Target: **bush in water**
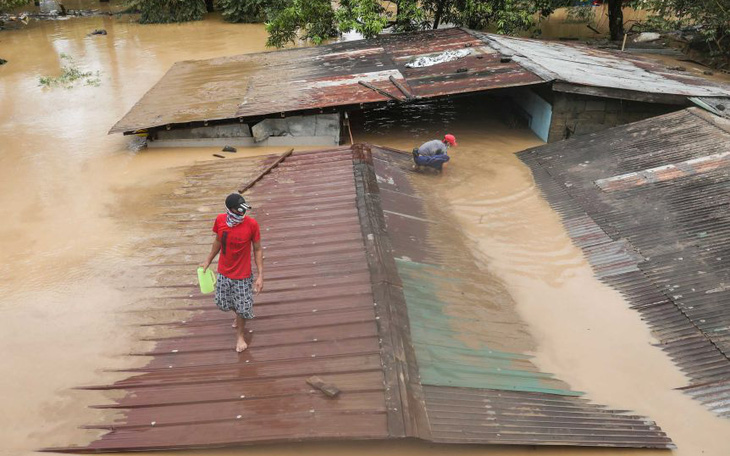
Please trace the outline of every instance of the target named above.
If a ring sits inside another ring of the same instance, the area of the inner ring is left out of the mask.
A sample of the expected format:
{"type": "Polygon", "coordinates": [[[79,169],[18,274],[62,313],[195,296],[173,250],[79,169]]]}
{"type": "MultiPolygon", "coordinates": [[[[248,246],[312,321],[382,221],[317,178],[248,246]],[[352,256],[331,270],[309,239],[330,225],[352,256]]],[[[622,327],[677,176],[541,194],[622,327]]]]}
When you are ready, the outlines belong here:
{"type": "Polygon", "coordinates": [[[30,0],[0,0],[0,13],[22,5],[26,4],[30,2],[30,0]]]}
{"type": "Polygon", "coordinates": [[[164,23],[183,22],[195,20],[201,20],[207,11],[205,0],[129,0],[128,4],[131,9],[141,12],[140,23],[164,23]]]}
{"type": "Polygon", "coordinates": [[[67,63],[62,65],[62,73],[58,76],[43,76],[39,77],[39,85],[46,87],[55,87],[60,86],[70,90],[77,82],[81,81],[86,85],[95,86],[99,86],[101,82],[99,71],[93,72],[88,71],[86,72],[79,69],[73,58],[65,53],[61,53],[60,58],[67,63]]]}
{"type": "Polygon", "coordinates": [[[217,5],[221,12],[224,19],[229,22],[252,23],[263,23],[266,19],[266,9],[270,1],[264,0],[218,0],[217,5]]]}

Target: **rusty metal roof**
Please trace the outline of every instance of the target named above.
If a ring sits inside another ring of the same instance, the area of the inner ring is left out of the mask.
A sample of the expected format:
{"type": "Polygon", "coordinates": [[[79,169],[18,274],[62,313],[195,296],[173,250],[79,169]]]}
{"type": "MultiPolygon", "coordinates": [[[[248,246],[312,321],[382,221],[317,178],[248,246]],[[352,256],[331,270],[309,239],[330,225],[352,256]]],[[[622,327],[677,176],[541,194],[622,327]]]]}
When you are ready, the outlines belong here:
{"type": "Polygon", "coordinates": [[[730,85],[714,82],[688,74],[684,71],[673,69],[654,61],[630,54],[612,50],[603,50],[579,44],[556,42],[473,32],[504,54],[512,54],[515,61],[547,80],[555,82],[554,90],[567,91],[602,96],[631,99],[637,97],[645,97],[647,101],[651,101],[651,95],[675,95],[699,97],[730,97],[730,85]]]}
{"type": "Polygon", "coordinates": [[[459,28],[400,35],[383,35],[375,39],[352,41],[307,48],[300,48],[195,61],[177,62],[168,72],[130,111],[110,132],[127,132],[146,128],[197,121],[209,121],[247,117],[361,104],[386,102],[394,98],[404,101],[407,96],[426,98],[486,90],[494,88],[537,84],[543,81],[514,62],[501,62],[499,53],[474,36],[459,28]],[[409,68],[405,65],[420,56],[468,48],[469,55],[456,60],[422,68],[409,68]],[[362,85],[361,81],[383,91],[390,97],[362,85]],[[398,88],[396,82],[406,89],[406,94],[398,88]]]}
{"type": "Polygon", "coordinates": [[[275,156],[262,160],[228,160],[192,167],[182,188],[166,202],[166,223],[155,234],[160,254],[153,256],[157,285],[148,289],[144,306],[153,316],[144,328],[155,331],[146,364],[115,384],[88,387],[116,391],[112,404],[101,406],[121,413],[89,428],[110,431],[87,446],[51,449],[55,451],[96,452],[231,446],[254,443],[326,439],[381,439],[411,437],[440,442],[669,448],[672,443],[658,426],[647,419],[595,405],[555,377],[539,371],[526,354],[534,344],[501,285],[477,269],[457,236],[446,251],[431,239],[454,228],[431,220],[427,198],[412,183],[409,155],[374,146],[358,145],[330,150],[296,153],[283,159],[245,193],[262,228],[266,267],[266,290],[256,299],[256,318],[248,323],[250,346],[242,355],[234,352],[230,315],[219,312],[209,295],[201,295],[189,275],[209,247],[211,221],[223,196],[275,162],[275,156]],[[332,399],[305,383],[314,374],[342,390],[338,397],[332,399]]]}
{"type": "Polygon", "coordinates": [[[316,112],[366,104],[436,97],[552,82],[555,89],[601,96],[687,104],[686,97],[714,97],[722,100],[730,97],[730,87],[669,69],[655,62],[629,54],[591,48],[586,46],[488,34],[456,28],[404,34],[383,35],[373,39],[344,42],[309,48],[300,48],[203,60],[178,62],[109,132],[127,132],[170,125],[211,122],[276,114],[316,112]],[[438,55],[446,51],[469,51],[467,56],[433,65],[417,68],[406,66],[420,57],[438,55]]]}
{"type": "Polygon", "coordinates": [[[574,242],[583,248],[598,277],[622,291],[651,327],[661,346],[687,375],[691,381],[685,390],[720,415],[730,417],[730,288],[730,243],[728,239],[730,220],[730,121],[695,108],[678,112],[523,152],[519,155],[532,169],[536,181],[551,204],[560,212],[574,242]]]}

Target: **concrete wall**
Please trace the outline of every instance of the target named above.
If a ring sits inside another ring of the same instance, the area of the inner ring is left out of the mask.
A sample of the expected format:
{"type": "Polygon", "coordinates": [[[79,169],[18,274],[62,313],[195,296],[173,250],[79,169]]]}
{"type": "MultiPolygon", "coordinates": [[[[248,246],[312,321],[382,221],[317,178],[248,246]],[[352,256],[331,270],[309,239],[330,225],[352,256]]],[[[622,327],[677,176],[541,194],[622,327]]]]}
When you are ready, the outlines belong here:
{"type": "Polygon", "coordinates": [[[317,114],[318,115],[283,117],[285,118],[268,118],[254,125],[251,130],[254,138],[258,143],[272,137],[292,136],[295,137],[327,137],[336,138],[339,142],[340,132],[340,114],[317,114]]]}
{"type": "Polygon", "coordinates": [[[156,139],[161,140],[201,139],[216,138],[229,138],[252,137],[250,129],[247,124],[238,123],[234,124],[219,125],[203,127],[168,130],[161,130],[156,133],[156,139]]]}
{"type": "Polygon", "coordinates": [[[552,116],[548,138],[548,142],[553,142],[569,138],[574,135],[581,135],[601,131],[613,127],[680,110],[682,106],[622,100],[558,92],[553,92],[553,107],[552,116]]]}
{"type": "Polygon", "coordinates": [[[148,147],[189,147],[232,146],[250,147],[255,146],[328,146],[339,145],[340,139],[340,114],[318,114],[316,115],[286,117],[282,118],[267,118],[257,123],[250,128],[248,124],[238,123],[201,127],[155,131],[148,142],[148,147]]]}

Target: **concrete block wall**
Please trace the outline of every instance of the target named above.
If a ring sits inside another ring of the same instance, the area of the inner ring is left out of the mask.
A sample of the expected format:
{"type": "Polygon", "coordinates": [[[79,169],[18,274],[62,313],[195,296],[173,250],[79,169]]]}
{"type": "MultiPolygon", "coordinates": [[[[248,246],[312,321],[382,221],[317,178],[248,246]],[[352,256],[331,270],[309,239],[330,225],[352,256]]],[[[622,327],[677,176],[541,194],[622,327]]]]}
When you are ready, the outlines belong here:
{"type": "Polygon", "coordinates": [[[148,147],[187,147],[238,146],[246,147],[259,146],[326,146],[339,145],[341,132],[339,113],[264,119],[251,127],[247,124],[235,122],[234,123],[192,128],[180,128],[169,130],[159,130],[152,133],[148,139],[148,147]]]}
{"type": "Polygon", "coordinates": [[[575,135],[581,135],[601,131],[613,127],[680,110],[683,106],[631,101],[559,92],[553,92],[553,107],[551,123],[547,142],[553,142],[563,140],[575,135]]]}

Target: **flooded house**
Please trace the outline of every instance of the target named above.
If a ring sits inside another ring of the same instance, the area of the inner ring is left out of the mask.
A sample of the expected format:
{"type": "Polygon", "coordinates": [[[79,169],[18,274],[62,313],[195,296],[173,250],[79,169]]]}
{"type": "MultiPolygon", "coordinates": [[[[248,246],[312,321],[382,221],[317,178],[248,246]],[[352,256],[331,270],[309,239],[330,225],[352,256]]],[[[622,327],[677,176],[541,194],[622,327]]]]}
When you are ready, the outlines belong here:
{"type": "Polygon", "coordinates": [[[553,208],[558,211],[573,242],[582,249],[599,279],[620,291],[650,326],[659,346],[668,354],[688,377],[688,384],[680,388],[720,416],[730,418],[730,279],[730,245],[728,241],[730,186],[730,119],[696,108],[685,110],[521,152],[519,156],[531,169],[536,182],[553,208]],[[610,155],[604,152],[610,143],[610,155]]]}
{"type": "Polygon", "coordinates": [[[418,439],[438,443],[671,449],[672,437],[647,414],[602,405],[534,361],[535,338],[503,283],[477,264],[463,233],[449,219],[449,215],[412,176],[408,152],[367,144],[338,145],[352,141],[349,122],[358,110],[481,94],[500,100],[496,105],[523,120],[548,145],[521,153],[548,199],[562,214],[573,241],[584,249],[600,280],[621,291],[652,327],[661,346],[691,378],[684,390],[718,414],[725,415],[728,390],[727,325],[724,246],[727,129],[722,119],[729,89],[635,58],[573,45],[495,36],[458,28],[305,48],[177,63],[111,131],[147,135],[150,146],[323,145],[323,149],[194,165],[168,200],[154,264],[155,273],[143,299],[163,305],[163,313],[144,325],[151,348],[133,355],[148,357],[117,382],[83,387],[109,392],[109,403],[97,406],[110,412],[84,428],[107,432],[88,443],[48,449],[69,452],[103,452],[206,448],[293,441],[418,439]],[[257,318],[247,326],[250,348],[240,355],[231,349],[231,323],[184,273],[209,246],[203,239],[221,195],[233,189],[245,194],[267,234],[267,291],[257,302],[257,318]],[[688,270],[703,272],[691,292],[685,292],[688,270]],[[698,208],[693,205],[706,191],[719,198],[698,208]],[[628,199],[624,191],[654,191],[628,199]],[[631,223],[646,217],[646,229],[631,223]],[[656,206],[667,210],[661,216],[651,213],[656,206]]]}
{"type": "MultiPolygon", "coordinates": [[[[198,454],[218,454],[215,448],[251,445],[227,453],[308,455],[573,454],[629,453],[724,456],[730,454],[727,374],[725,229],[727,222],[726,124],[702,114],[727,115],[727,95],[717,87],[670,69],[642,70],[643,60],[605,63],[623,54],[591,50],[603,66],[625,69],[605,85],[636,76],[623,90],[599,95],[575,92],[592,66],[558,75],[574,57],[527,68],[529,50],[507,50],[495,40],[513,40],[456,29],[221,59],[181,62],[131,111],[115,132],[148,136],[151,146],[293,144],[274,148],[247,148],[223,160],[211,159],[209,148],[129,152],[127,138],[103,134],[175,61],[264,50],[264,27],[222,24],[218,19],[149,27],[105,16],[109,41],[86,36],[102,18],[30,24],[26,33],[4,34],[12,65],[2,67],[8,107],[0,112],[4,142],[3,167],[6,260],[2,334],[6,352],[4,446],[12,454],[30,454],[40,448],[78,453],[202,448],[198,454]],[[231,191],[243,191],[261,225],[266,261],[266,289],[256,300],[256,318],[246,325],[249,347],[243,355],[234,351],[230,314],[221,313],[196,284],[195,269],[210,250],[212,220],[231,191]],[[451,167],[443,176],[416,174],[410,168],[411,141],[449,127],[460,139],[451,167]],[[70,50],[105,75],[103,86],[51,91],[33,85],[39,74],[57,71],[59,50],[70,50]],[[640,87],[644,78],[665,82],[674,95],[651,101],[640,87]],[[543,144],[524,125],[546,138],[554,121],[557,136],[572,136],[522,156],[527,166],[514,153],[543,144]],[[668,115],[607,130],[609,125],[667,111],[668,115]],[[322,144],[318,150],[284,152],[298,144],[322,144]],[[633,218],[648,224],[646,233],[629,224],[633,218]]],[[[556,50],[589,48],[553,43],[556,50]]]]}
{"type": "Polygon", "coordinates": [[[220,447],[259,443],[328,440],[383,440],[413,438],[439,443],[673,449],[674,444],[658,424],[643,416],[605,406],[588,399],[559,378],[539,368],[530,353],[537,344],[500,281],[478,268],[461,234],[423,189],[413,184],[410,153],[358,143],[350,146],[262,157],[209,162],[190,167],[175,194],[165,201],[167,225],[160,225],[159,255],[154,257],[154,282],[143,298],[155,302],[162,312],[144,326],[153,331],[154,346],[135,355],[147,356],[147,362],[113,383],[84,387],[111,393],[107,403],[98,407],[115,413],[84,427],[107,432],[87,444],[48,450],[70,452],[112,452],[220,447]],[[255,217],[266,229],[267,291],[256,300],[257,316],[246,325],[250,347],[240,354],[231,349],[231,322],[185,274],[189,264],[210,246],[203,239],[223,192],[244,188],[255,217]],[[210,181],[203,189],[197,184],[203,179],[210,181]]]}
{"type": "Polygon", "coordinates": [[[112,128],[110,133],[147,134],[149,146],[274,145],[335,145],[351,142],[350,119],[352,112],[372,107],[486,93],[503,100],[503,117],[514,123],[525,123],[542,141],[551,142],[683,109],[696,103],[700,105],[730,99],[729,88],[632,55],[573,44],[494,35],[457,28],[406,34],[383,35],[374,39],[178,63],[112,128]]]}

